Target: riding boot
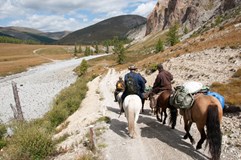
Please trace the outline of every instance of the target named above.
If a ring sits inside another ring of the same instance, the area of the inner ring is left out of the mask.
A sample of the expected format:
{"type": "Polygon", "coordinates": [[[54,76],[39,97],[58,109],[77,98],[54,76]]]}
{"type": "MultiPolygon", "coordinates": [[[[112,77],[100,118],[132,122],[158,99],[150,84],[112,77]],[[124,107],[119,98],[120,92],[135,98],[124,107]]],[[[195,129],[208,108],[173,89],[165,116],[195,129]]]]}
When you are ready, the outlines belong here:
{"type": "Polygon", "coordinates": [[[119,117],[120,117],[124,111],[123,107],[123,103],[121,101],[120,103],[119,106],[120,104],[120,108],[119,117]]]}

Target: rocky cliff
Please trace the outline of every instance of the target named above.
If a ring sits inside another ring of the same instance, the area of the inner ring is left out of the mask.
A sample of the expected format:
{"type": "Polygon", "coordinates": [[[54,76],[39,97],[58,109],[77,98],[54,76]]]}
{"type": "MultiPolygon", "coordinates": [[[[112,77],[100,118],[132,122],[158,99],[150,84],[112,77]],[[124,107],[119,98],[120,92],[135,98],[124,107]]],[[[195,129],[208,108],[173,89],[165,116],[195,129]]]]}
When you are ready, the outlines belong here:
{"type": "Polygon", "coordinates": [[[228,10],[233,8],[241,4],[241,0],[201,0],[203,1],[195,0],[158,0],[158,1],[155,7],[147,19],[146,35],[150,34],[152,32],[163,30],[171,26],[176,23],[180,24],[180,25],[183,29],[186,28],[190,31],[201,25],[207,21],[214,16],[228,10]]]}

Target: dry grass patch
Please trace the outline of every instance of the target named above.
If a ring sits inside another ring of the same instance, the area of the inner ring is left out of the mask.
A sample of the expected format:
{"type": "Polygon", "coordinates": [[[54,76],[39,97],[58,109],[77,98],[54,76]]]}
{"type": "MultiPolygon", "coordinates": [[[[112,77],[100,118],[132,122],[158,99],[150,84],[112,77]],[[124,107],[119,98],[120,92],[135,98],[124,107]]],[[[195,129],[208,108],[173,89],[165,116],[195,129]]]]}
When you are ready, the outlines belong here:
{"type": "Polygon", "coordinates": [[[227,104],[234,105],[241,105],[241,73],[241,69],[239,69],[233,76],[230,80],[229,83],[224,83],[226,84],[216,82],[212,84],[211,89],[214,91],[219,93],[224,96],[227,104]]]}
{"type": "Polygon", "coordinates": [[[0,76],[3,76],[21,72],[26,70],[27,68],[39,65],[45,63],[51,62],[51,59],[55,60],[59,60],[68,59],[73,57],[73,55],[71,52],[71,47],[73,46],[69,46],[47,45],[37,45],[15,44],[0,44],[0,76]]]}

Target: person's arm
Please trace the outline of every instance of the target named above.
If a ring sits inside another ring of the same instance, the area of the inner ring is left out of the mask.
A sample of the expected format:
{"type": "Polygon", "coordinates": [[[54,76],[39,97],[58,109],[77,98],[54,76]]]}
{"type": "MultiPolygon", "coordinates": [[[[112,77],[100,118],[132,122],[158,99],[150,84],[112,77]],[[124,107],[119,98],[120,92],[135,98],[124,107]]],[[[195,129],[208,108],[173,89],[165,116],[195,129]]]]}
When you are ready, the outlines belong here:
{"type": "Polygon", "coordinates": [[[139,74],[138,79],[140,87],[141,87],[140,90],[142,93],[145,91],[145,82],[142,76],[139,74]]]}
{"type": "Polygon", "coordinates": [[[154,89],[154,88],[158,87],[161,81],[160,74],[158,74],[156,78],[152,88],[154,89]]]}

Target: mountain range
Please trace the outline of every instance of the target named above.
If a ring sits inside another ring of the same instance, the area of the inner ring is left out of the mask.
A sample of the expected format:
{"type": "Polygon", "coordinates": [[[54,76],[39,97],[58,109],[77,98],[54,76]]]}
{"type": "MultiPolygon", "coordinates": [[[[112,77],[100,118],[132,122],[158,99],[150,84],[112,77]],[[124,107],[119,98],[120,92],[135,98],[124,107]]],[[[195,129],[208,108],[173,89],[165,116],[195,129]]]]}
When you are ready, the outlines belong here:
{"type": "Polygon", "coordinates": [[[146,18],[136,15],[123,15],[121,16],[113,17],[105,20],[98,23],[76,31],[72,32],[68,31],[56,32],[43,32],[35,29],[22,27],[0,27],[0,36],[10,37],[22,40],[30,40],[45,44],[76,44],[74,43],[89,44],[98,43],[107,40],[113,39],[114,37],[125,38],[127,37],[127,33],[131,30],[141,25],[146,24],[146,18]]]}
{"type": "Polygon", "coordinates": [[[176,23],[178,23],[181,31],[188,30],[189,32],[194,30],[201,26],[203,26],[212,19],[215,20],[221,19],[220,15],[226,11],[230,9],[234,8],[240,5],[241,1],[235,0],[205,0],[201,1],[197,0],[157,0],[156,6],[154,8],[147,18],[137,15],[123,15],[107,19],[95,24],[82,29],[77,30],[72,32],[68,31],[56,32],[44,32],[34,29],[30,28],[18,27],[0,27],[0,36],[16,38],[22,40],[32,40],[40,43],[47,44],[90,44],[104,42],[102,41],[113,39],[114,37],[125,38],[130,37],[135,40],[135,35],[138,36],[142,35],[143,30],[145,30],[145,34],[141,38],[152,33],[167,29],[176,23]],[[130,36],[128,35],[133,34],[130,36]]]}

